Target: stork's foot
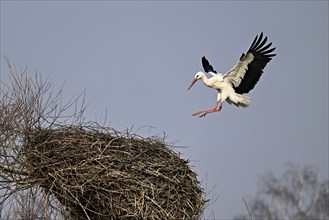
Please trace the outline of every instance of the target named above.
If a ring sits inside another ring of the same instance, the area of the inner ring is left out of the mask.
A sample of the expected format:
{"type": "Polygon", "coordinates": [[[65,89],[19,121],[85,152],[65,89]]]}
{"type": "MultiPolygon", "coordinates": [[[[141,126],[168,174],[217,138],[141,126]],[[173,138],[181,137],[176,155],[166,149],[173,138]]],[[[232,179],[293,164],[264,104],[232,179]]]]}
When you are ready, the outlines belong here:
{"type": "Polygon", "coordinates": [[[194,116],[198,115],[198,116],[205,111],[199,111],[192,114],[192,116],[194,116]]]}
{"type": "Polygon", "coordinates": [[[209,113],[217,112],[221,110],[222,108],[222,106],[221,106],[217,109],[218,108],[214,108],[209,110],[200,111],[196,112],[193,114],[191,115],[194,116],[198,115],[200,119],[201,118],[204,117],[209,113]]]}
{"type": "Polygon", "coordinates": [[[204,117],[209,113],[205,111],[197,111],[199,112],[194,112],[196,113],[192,114],[192,116],[196,116],[196,115],[200,117],[200,118],[203,117],[204,117]]]}

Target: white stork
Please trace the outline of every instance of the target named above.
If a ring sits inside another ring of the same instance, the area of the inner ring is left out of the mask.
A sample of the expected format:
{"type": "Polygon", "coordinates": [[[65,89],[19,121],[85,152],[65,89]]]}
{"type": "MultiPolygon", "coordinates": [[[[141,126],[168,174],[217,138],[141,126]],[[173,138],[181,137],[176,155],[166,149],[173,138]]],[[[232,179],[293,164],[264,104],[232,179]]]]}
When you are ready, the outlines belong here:
{"type": "Polygon", "coordinates": [[[255,38],[246,54],[242,54],[238,62],[231,70],[224,74],[217,73],[209,63],[205,57],[202,57],[202,64],[205,71],[213,76],[211,78],[207,78],[206,74],[201,71],[197,72],[188,89],[189,90],[200,78],[206,86],[216,89],[218,93],[216,104],[214,108],[207,110],[199,111],[193,114],[193,116],[197,115],[200,117],[204,117],[209,113],[220,111],[225,100],[230,104],[232,104],[246,108],[250,105],[250,98],[242,94],[244,94],[252,90],[259,80],[263,72],[263,70],[267,64],[276,54],[271,54],[276,48],[271,48],[272,42],[266,45],[267,37],[263,38],[263,33],[261,33],[259,37],[257,35],[255,38]]]}

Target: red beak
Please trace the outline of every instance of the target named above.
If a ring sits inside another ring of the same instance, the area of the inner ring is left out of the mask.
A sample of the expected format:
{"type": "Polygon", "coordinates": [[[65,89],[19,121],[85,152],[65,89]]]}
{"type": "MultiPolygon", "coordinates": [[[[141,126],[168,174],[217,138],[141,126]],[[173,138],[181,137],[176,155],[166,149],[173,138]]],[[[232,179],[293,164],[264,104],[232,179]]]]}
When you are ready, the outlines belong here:
{"type": "Polygon", "coordinates": [[[194,78],[191,83],[189,87],[188,86],[188,91],[197,81],[198,80],[194,78]]]}

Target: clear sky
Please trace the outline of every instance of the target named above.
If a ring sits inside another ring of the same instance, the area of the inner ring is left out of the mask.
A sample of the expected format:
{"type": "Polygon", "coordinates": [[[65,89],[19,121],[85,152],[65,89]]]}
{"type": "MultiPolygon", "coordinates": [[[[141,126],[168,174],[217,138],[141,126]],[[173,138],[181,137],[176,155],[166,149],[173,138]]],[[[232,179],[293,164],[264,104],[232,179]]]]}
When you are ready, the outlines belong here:
{"type": "MultiPolygon", "coordinates": [[[[144,136],[162,135],[163,130],[168,136],[167,141],[178,141],[176,145],[189,147],[179,150],[184,158],[192,160],[193,169],[197,172],[208,192],[214,187],[209,196],[217,198],[207,210],[206,215],[213,213],[217,219],[230,219],[236,214],[247,213],[242,198],[249,200],[257,191],[260,176],[269,170],[280,176],[287,161],[301,166],[305,164],[318,166],[321,179],[328,178],[328,1],[97,1],[1,1],[1,55],[6,55],[17,65],[27,66],[31,74],[37,71],[50,80],[57,89],[65,82],[64,93],[68,99],[86,89],[86,100],[89,105],[86,114],[87,120],[103,120],[107,111],[109,125],[119,131],[134,126],[133,130],[144,136]],[[217,71],[225,73],[234,66],[242,52],[246,52],[255,36],[262,31],[274,43],[277,55],[267,66],[258,84],[249,94],[252,103],[248,109],[238,108],[225,103],[221,112],[208,115],[201,119],[191,116],[195,111],[215,106],[217,93],[199,82],[188,92],[187,87],[197,71],[202,70],[201,57],[205,55],[217,71]]],[[[1,57],[1,80],[6,81],[7,75],[5,62],[1,57]]]]}

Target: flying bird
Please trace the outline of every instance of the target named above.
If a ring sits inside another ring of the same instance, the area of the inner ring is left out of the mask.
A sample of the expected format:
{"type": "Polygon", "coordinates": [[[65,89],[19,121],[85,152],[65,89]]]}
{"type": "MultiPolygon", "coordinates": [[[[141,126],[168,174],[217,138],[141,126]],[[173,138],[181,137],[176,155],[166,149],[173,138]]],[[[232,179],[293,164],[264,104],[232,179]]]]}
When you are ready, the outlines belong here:
{"type": "Polygon", "coordinates": [[[235,66],[231,70],[224,74],[218,73],[204,56],[202,58],[202,65],[205,72],[211,74],[209,79],[204,72],[200,71],[196,73],[188,89],[189,90],[197,81],[201,79],[205,85],[211,88],[216,89],[218,93],[215,107],[211,109],[195,112],[192,116],[204,117],[209,113],[217,112],[221,110],[224,101],[237,106],[247,108],[250,104],[250,97],[243,95],[253,89],[259,80],[267,63],[277,54],[271,53],[276,49],[272,47],[272,42],[266,45],[267,37],[263,38],[263,32],[259,36],[257,35],[251,45],[246,54],[242,53],[241,57],[235,66]]]}

